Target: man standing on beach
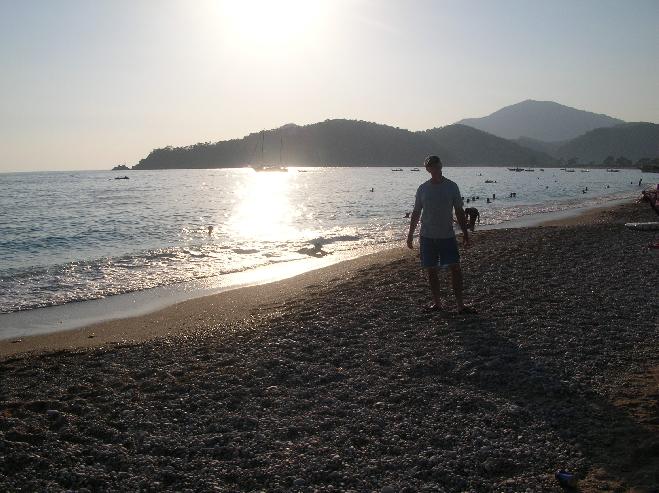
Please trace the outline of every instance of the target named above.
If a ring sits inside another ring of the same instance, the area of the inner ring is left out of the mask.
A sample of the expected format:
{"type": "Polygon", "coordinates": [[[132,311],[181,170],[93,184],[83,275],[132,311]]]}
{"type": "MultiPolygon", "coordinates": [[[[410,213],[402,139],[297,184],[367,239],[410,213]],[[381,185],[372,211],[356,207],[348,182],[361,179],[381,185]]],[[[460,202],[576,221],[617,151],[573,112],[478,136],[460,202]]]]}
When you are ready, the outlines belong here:
{"type": "Polygon", "coordinates": [[[422,265],[427,271],[433,302],[428,309],[435,311],[442,310],[438,272],[440,267],[448,267],[451,274],[452,285],[456,301],[458,313],[475,313],[472,308],[464,304],[463,295],[463,280],[459,262],[460,258],[453,225],[453,210],[463,233],[463,243],[466,249],[471,245],[461,196],[457,184],[442,176],[442,164],[439,157],[434,155],[426,158],[425,163],[426,170],[431,174],[431,179],[420,185],[416,193],[414,209],[412,213],[407,241],[407,246],[413,250],[413,235],[420,218],[421,219],[420,242],[420,255],[422,265]]]}

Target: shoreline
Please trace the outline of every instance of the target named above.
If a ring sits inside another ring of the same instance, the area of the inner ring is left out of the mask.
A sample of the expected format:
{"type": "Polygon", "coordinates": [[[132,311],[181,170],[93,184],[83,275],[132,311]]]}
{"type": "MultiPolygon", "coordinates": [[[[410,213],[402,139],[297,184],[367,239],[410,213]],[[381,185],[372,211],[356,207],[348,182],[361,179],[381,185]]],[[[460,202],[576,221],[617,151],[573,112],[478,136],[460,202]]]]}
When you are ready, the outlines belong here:
{"type": "Polygon", "coordinates": [[[272,304],[286,297],[302,294],[309,287],[336,282],[349,277],[352,272],[365,266],[392,261],[414,252],[401,248],[393,248],[335,263],[290,277],[266,283],[239,287],[200,297],[185,300],[138,316],[117,318],[89,324],[82,327],[0,340],[0,359],[24,353],[53,351],[104,346],[114,344],[139,343],[159,337],[181,335],[196,328],[200,323],[211,325],[236,322],[249,317],[262,306],[272,304]]]}
{"type": "MultiPolygon", "coordinates": [[[[0,326],[6,332],[0,336],[0,357],[15,351],[6,348],[7,342],[18,345],[35,337],[74,331],[123,319],[145,317],[181,303],[216,295],[233,290],[274,283],[363,257],[401,248],[398,244],[389,243],[356,251],[340,252],[320,258],[310,258],[282,264],[275,264],[242,272],[159,287],[92,300],[88,300],[29,310],[0,314],[0,326]]],[[[523,216],[499,224],[479,227],[478,231],[564,225],[583,223],[581,217],[587,218],[604,210],[629,203],[631,199],[615,199],[603,205],[587,206],[523,216]]]]}
{"type": "MultiPolygon", "coordinates": [[[[270,285],[245,288],[171,307],[143,321],[144,341],[128,337],[96,347],[61,348],[0,358],[0,490],[225,491],[459,491],[562,491],[552,474],[560,468],[578,474],[580,491],[653,491],[659,483],[659,412],[656,389],[659,382],[659,308],[656,297],[656,252],[646,249],[657,233],[624,228],[625,221],[649,221],[657,216],[644,204],[632,204],[594,214],[588,224],[482,231],[462,259],[466,297],[479,313],[468,315],[423,310],[429,298],[427,283],[413,252],[400,250],[349,262],[270,285]]],[[[136,335],[138,318],[114,322],[130,336],[136,335]]],[[[442,294],[450,297],[450,289],[442,275],[442,294]]]]}
{"type": "Polygon", "coordinates": [[[186,301],[202,298],[241,288],[276,282],[362,256],[379,251],[379,249],[365,248],[355,252],[339,252],[335,255],[318,258],[313,257],[287,262],[277,263],[239,272],[124,293],[103,298],[73,302],[53,306],[0,314],[0,326],[6,333],[0,336],[0,341],[71,330],[114,320],[147,315],[186,301]],[[25,333],[28,329],[32,333],[25,333]]]}
{"type": "MultiPolygon", "coordinates": [[[[138,343],[161,337],[175,336],[184,334],[200,324],[213,325],[240,321],[250,316],[262,306],[279,301],[286,296],[292,297],[303,294],[306,288],[324,283],[336,282],[349,277],[350,273],[363,267],[386,263],[417,254],[416,250],[410,252],[406,247],[389,247],[382,250],[348,259],[331,262],[327,265],[313,268],[295,274],[262,282],[247,283],[199,296],[186,297],[179,301],[171,302],[171,298],[161,302],[161,306],[135,314],[125,310],[126,306],[119,306],[120,314],[101,320],[92,318],[74,327],[33,334],[12,336],[0,340],[0,359],[24,353],[53,351],[104,346],[114,344],[138,343]]],[[[600,223],[611,213],[630,204],[629,200],[619,200],[613,205],[607,205],[591,208],[583,208],[544,214],[524,221],[512,229],[569,226],[600,223]]],[[[477,229],[476,236],[491,231],[501,231],[508,228],[493,227],[477,229]]],[[[135,304],[134,293],[128,293],[126,297],[135,304]]],[[[68,305],[45,310],[69,309],[68,305]]],[[[40,323],[53,324],[53,318],[40,323]]],[[[158,289],[150,291],[157,293],[158,289]]]]}

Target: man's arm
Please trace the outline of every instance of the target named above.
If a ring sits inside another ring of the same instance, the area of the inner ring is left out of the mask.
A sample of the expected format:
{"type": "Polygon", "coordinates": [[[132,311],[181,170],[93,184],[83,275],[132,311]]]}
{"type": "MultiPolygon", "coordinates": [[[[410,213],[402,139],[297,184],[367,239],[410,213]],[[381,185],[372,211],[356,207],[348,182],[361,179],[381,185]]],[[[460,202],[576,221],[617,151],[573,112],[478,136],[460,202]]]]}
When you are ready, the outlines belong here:
{"type": "Polygon", "coordinates": [[[408,248],[413,249],[413,235],[419,221],[421,214],[421,210],[414,210],[411,215],[409,231],[407,239],[407,244],[408,248]]]}
{"type": "Polygon", "coordinates": [[[455,205],[455,211],[456,217],[459,224],[463,233],[463,242],[465,246],[468,246],[470,243],[465,214],[463,209],[461,206],[455,205]]]}

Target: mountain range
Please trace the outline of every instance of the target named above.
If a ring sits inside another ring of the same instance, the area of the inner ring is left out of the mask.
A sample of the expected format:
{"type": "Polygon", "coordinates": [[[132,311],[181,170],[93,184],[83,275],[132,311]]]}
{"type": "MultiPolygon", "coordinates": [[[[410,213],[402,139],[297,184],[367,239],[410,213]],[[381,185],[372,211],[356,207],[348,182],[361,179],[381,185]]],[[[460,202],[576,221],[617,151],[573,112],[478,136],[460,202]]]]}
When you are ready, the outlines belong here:
{"type": "Polygon", "coordinates": [[[626,122],[606,115],[594,113],[573,108],[550,101],[527,100],[516,104],[505,107],[485,117],[464,119],[458,122],[506,139],[516,139],[524,137],[547,142],[564,141],[575,138],[591,130],[604,127],[612,127],[626,122]]]}
{"type": "Polygon", "coordinates": [[[417,132],[364,121],[335,119],[303,126],[289,124],[278,129],[251,134],[243,138],[213,143],[199,143],[191,146],[156,149],[133,168],[142,169],[240,167],[247,165],[279,164],[281,147],[281,164],[298,166],[418,166],[426,155],[439,154],[446,165],[551,165],[557,161],[545,153],[523,147],[516,143],[463,125],[454,125],[417,132]]]}
{"type": "Polygon", "coordinates": [[[643,158],[653,159],[659,156],[659,125],[651,123],[627,123],[610,117],[571,108],[551,102],[525,101],[516,105],[509,106],[484,118],[465,120],[454,124],[422,131],[413,131],[365,121],[337,119],[301,126],[288,124],[276,129],[251,134],[240,139],[200,143],[188,146],[155,149],[137,164],[134,169],[210,168],[268,164],[311,166],[418,166],[427,154],[439,154],[446,165],[505,166],[555,166],[563,159],[570,159],[586,164],[600,163],[610,156],[637,160],[643,158]]]}

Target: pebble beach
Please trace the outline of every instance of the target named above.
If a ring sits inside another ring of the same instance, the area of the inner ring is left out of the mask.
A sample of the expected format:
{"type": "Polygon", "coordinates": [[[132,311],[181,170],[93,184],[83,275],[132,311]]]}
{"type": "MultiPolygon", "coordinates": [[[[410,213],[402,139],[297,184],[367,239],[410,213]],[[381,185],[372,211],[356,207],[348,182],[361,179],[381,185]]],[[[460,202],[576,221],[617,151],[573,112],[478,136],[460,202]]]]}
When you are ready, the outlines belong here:
{"type": "MultiPolygon", "coordinates": [[[[28,347],[4,341],[0,361],[0,491],[296,491],[415,492],[563,491],[553,474],[559,468],[576,474],[580,491],[659,492],[659,254],[646,246],[656,238],[656,232],[627,230],[624,222],[657,220],[648,204],[629,204],[561,223],[530,228],[476,231],[473,248],[462,252],[466,299],[479,313],[459,316],[453,308],[439,313],[424,310],[430,294],[415,252],[401,249],[373,257],[347,272],[338,267],[329,275],[307,275],[304,285],[292,290],[271,288],[277,295],[262,295],[266,287],[243,290],[244,305],[230,317],[196,317],[182,307],[150,316],[149,337],[106,340],[97,326],[95,343],[53,346],[44,337],[28,347]],[[186,321],[185,330],[172,330],[174,313],[186,321]]],[[[112,323],[130,334],[130,319],[112,323]]],[[[223,297],[196,301],[208,307],[223,297]]],[[[449,284],[443,283],[444,293],[451,302],[449,284]]]]}

